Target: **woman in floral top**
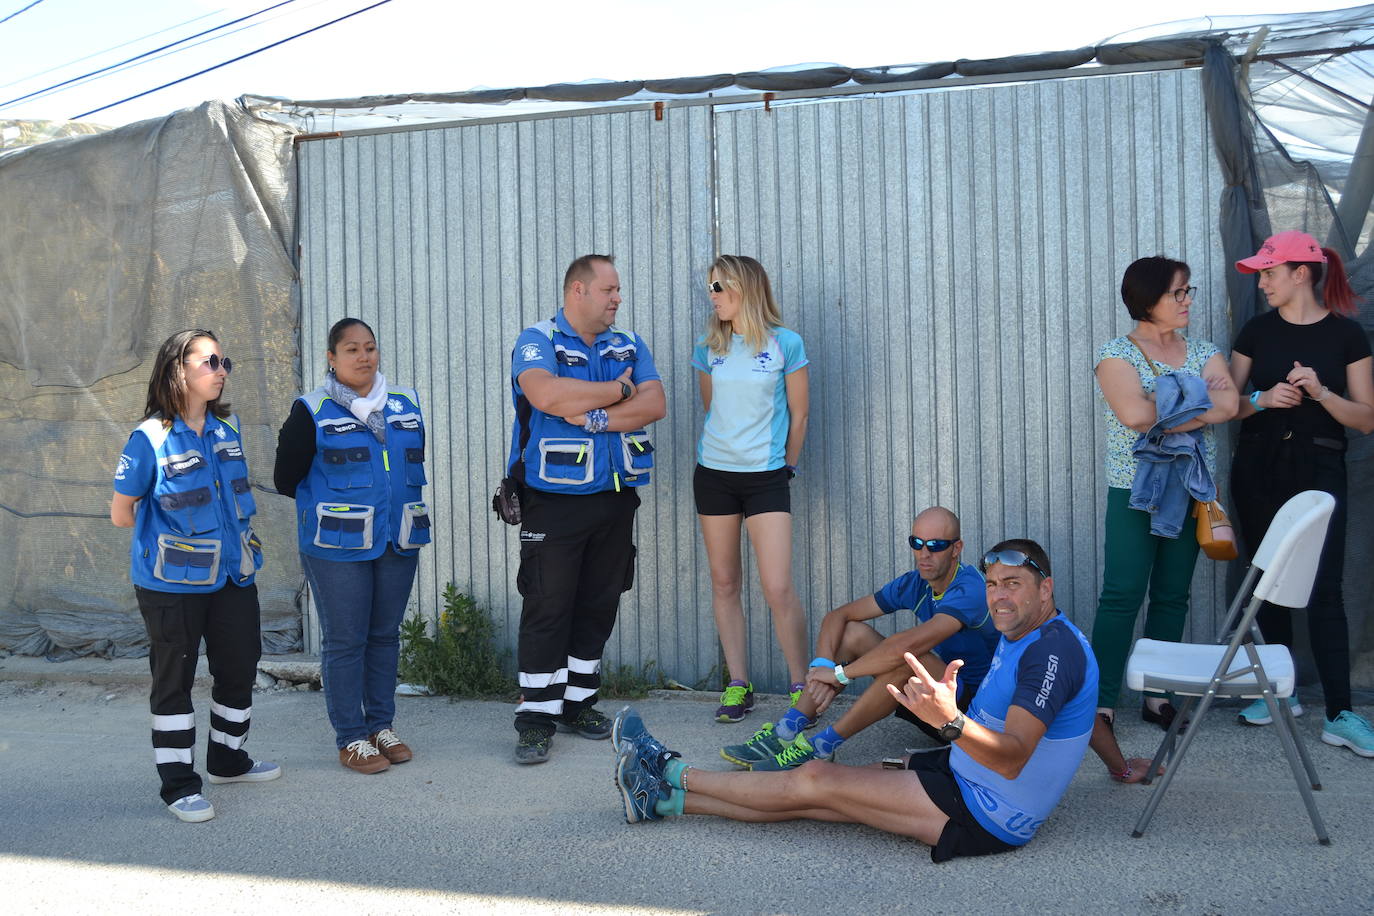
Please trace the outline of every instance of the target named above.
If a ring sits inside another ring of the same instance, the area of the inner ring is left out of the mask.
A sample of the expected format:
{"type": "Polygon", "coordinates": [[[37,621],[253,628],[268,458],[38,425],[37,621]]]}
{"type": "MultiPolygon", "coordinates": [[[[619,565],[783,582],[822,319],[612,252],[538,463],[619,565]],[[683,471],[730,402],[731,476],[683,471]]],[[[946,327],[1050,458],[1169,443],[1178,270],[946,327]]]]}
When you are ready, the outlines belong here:
{"type": "MultiPolygon", "coordinates": [[[[1157,375],[1178,373],[1206,378],[1213,407],[1169,432],[1202,431],[1207,468],[1215,475],[1216,444],[1212,426],[1232,419],[1239,404],[1223,355],[1213,343],[1184,338],[1196,287],[1189,286],[1190,268],[1182,262],[1159,256],[1139,259],[1126,268],[1121,287],[1121,297],[1136,325],[1130,334],[1105,343],[1097,354],[1095,374],[1103,398],[1107,437],[1106,469],[1108,482],[1104,577],[1091,639],[1100,670],[1098,714],[1091,745],[1117,781],[1134,782],[1144,777],[1148,759],[1125,760],[1111,731],[1126,658],[1141,604],[1149,596],[1144,633],[1149,638],[1177,642],[1182,636],[1189,607],[1189,591],[1199,548],[1193,526],[1186,524],[1177,539],[1151,535],[1149,513],[1128,506],[1136,465],[1132,450],[1140,435],[1156,424],[1154,392],[1157,375]]],[[[1146,695],[1141,718],[1167,729],[1176,714],[1165,696],[1146,695]]]]}

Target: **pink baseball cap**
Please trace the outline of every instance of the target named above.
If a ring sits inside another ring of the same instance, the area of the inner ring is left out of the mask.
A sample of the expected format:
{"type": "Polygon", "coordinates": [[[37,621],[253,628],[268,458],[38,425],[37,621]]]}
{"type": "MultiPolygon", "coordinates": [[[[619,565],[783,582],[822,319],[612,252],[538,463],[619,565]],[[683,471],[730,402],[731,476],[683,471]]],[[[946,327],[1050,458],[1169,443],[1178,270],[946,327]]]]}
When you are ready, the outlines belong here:
{"type": "Polygon", "coordinates": [[[1327,259],[1320,245],[1311,235],[1297,230],[1291,230],[1269,236],[1254,256],[1236,262],[1237,270],[1244,273],[1254,273],[1286,262],[1315,262],[1326,263],[1327,259]]]}

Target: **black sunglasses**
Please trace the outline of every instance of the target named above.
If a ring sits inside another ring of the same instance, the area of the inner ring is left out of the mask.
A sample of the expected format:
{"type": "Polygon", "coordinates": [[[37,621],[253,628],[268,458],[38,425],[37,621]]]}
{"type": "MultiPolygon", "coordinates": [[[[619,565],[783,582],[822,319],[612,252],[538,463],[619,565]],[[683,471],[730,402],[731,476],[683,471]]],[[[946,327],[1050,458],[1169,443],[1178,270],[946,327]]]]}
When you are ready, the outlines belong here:
{"type": "MultiPolygon", "coordinates": [[[[203,365],[208,366],[211,372],[217,372],[222,365],[226,374],[232,373],[232,362],[230,358],[226,357],[222,358],[216,354],[212,354],[207,358],[200,361],[199,365],[203,365]]],[[[185,361],[190,362],[190,360],[185,361]]]]}
{"type": "Polygon", "coordinates": [[[709,293],[714,293],[718,294],[723,293],[725,288],[720,281],[711,281],[707,287],[709,293]]]}
{"type": "Polygon", "coordinates": [[[1048,573],[1036,562],[1023,552],[1011,549],[1005,549],[998,551],[991,551],[984,555],[981,562],[980,571],[986,574],[989,567],[998,563],[1010,567],[1029,566],[1037,572],[1043,578],[1049,578],[1048,573]]]}
{"type": "Polygon", "coordinates": [[[913,536],[908,537],[909,546],[914,551],[918,551],[924,548],[933,553],[943,552],[959,539],[942,538],[928,539],[924,539],[913,536]]]}

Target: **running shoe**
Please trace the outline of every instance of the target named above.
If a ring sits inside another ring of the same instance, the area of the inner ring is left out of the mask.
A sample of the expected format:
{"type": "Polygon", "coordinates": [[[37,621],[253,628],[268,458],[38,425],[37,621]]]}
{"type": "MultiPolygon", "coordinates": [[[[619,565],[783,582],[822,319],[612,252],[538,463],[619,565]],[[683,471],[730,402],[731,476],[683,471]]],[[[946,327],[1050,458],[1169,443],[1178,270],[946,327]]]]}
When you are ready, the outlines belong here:
{"type": "Polygon", "coordinates": [[[1352,711],[1342,711],[1334,720],[1326,720],[1321,735],[1321,740],[1328,745],[1347,747],[1361,757],[1374,757],[1374,729],[1368,720],[1352,711]]]}
{"type": "MultiPolygon", "coordinates": [[[[1263,698],[1257,698],[1238,714],[1238,720],[1243,724],[1258,726],[1272,724],[1272,719],[1267,704],[1263,698]]],[[[1304,711],[1295,694],[1287,699],[1294,718],[1302,716],[1304,711]]]]}
{"type": "Polygon", "coordinates": [[[721,704],[715,714],[716,721],[722,723],[738,723],[753,709],[755,702],[752,684],[744,681],[731,680],[721,695],[721,704]]]}
{"type": "Polygon", "coordinates": [[[622,797],[627,823],[632,824],[647,820],[662,819],[655,811],[656,802],[665,795],[664,784],[645,767],[640,759],[636,748],[631,744],[623,749],[617,759],[614,778],[614,782],[622,797]]]}
{"type": "Polygon", "coordinates": [[[786,745],[773,734],[774,725],[771,721],[762,725],[747,742],[741,744],[726,746],[721,749],[720,753],[723,759],[747,769],[752,768],[755,763],[766,761],[782,751],[786,745]]]}
{"type": "Polygon", "coordinates": [[[765,760],[756,763],[750,768],[755,772],[779,771],[793,769],[814,759],[833,760],[833,754],[827,757],[818,754],[804,734],[800,734],[779,753],[765,760]]]}

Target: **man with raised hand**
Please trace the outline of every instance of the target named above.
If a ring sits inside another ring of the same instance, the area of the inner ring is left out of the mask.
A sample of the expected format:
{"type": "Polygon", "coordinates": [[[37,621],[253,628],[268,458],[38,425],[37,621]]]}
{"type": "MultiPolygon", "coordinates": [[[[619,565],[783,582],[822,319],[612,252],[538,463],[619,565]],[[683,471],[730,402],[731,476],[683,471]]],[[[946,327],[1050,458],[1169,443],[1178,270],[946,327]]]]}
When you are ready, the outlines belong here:
{"type": "Polygon", "coordinates": [[[934,678],[910,652],[905,659],[913,674],[900,689],[889,685],[889,693],[916,717],[941,731],[951,745],[910,755],[899,768],[846,766],[814,760],[792,771],[764,773],[714,772],[691,767],[650,735],[632,709],[621,710],[612,733],[618,750],[615,777],[629,823],[685,814],[709,814],[742,821],[765,822],[806,819],[867,824],[884,831],[914,837],[931,846],[932,861],[1007,851],[1027,843],[1061,798],[1087,749],[1096,704],[1097,674],[1095,659],[1082,633],[1055,607],[1049,561],[1040,545],[1024,538],[996,544],[983,558],[987,606],[1001,635],[989,674],[964,715],[957,703],[959,660],[949,662],[942,677],[934,678]]]}

